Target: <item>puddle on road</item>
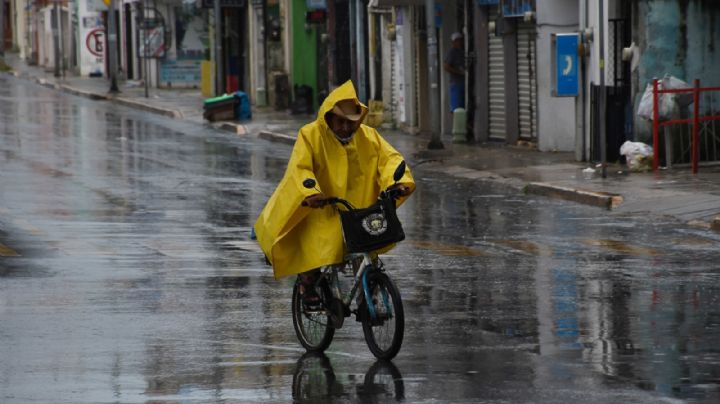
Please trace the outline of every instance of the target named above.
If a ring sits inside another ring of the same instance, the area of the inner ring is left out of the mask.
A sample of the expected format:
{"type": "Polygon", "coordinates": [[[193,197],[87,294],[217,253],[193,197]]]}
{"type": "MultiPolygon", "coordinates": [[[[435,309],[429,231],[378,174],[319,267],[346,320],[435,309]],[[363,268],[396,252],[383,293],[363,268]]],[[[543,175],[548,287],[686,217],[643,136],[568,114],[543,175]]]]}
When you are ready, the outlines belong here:
{"type": "Polygon", "coordinates": [[[707,246],[712,245],[717,243],[711,239],[706,238],[698,236],[690,236],[685,238],[671,241],[674,245],[685,246],[707,246]]]}
{"type": "Polygon", "coordinates": [[[632,245],[620,240],[604,239],[587,239],[582,241],[583,244],[594,247],[602,247],[616,252],[634,256],[649,256],[653,257],[661,255],[660,251],[652,248],[632,245]]]}
{"type": "Polygon", "coordinates": [[[16,257],[21,255],[14,250],[0,243],[0,256],[7,257],[16,257]]]}
{"type": "Polygon", "coordinates": [[[489,256],[484,252],[475,248],[454,244],[448,244],[437,241],[411,241],[412,245],[420,249],[427,249],[432,250],[442,255],[449,256],[478,257],[489,256]]]}

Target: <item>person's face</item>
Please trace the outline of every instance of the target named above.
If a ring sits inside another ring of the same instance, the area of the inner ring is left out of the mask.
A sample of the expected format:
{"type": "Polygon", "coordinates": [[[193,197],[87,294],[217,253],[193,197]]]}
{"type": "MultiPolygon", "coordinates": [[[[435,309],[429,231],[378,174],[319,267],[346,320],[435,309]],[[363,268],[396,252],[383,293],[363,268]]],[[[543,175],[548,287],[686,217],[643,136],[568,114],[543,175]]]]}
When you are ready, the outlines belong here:
{"type": "Polygon", "coordinates": [[[339,137],[343,139],[346,139],[352,136],[359,126],[360,122],[358,121],[352,121],[340,116],[333,114],[329,114],[330,119],[328,123],[331,130],[339,137]]]}
{"type": "Polygon", "coordinates": [[[461,48],[465,45],[464,44],[463,38],[458,38],[453,41],[453,46],[457,48],[461,48]]]}

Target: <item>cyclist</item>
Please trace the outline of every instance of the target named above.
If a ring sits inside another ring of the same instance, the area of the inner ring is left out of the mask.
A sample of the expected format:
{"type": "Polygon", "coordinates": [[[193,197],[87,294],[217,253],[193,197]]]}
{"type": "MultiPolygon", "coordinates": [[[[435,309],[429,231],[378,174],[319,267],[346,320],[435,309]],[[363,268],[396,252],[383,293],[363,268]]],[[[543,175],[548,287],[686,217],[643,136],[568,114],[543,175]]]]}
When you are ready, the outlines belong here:
{"type": "Polygon", "coordinates": [[[254,225],[254,231],[260,246],[273,268],[275,279],[300,273],[301,291],[305,304],[312,305],[320,302],[314,288],[307,287],[315,282],[318,267],[341,263],[344,257],[344,246],[340,220],[333,209],[315,209],[323,206],[326,195],[344,198],[357,207],[367,207],[376,200],[381,190],[394,186],[400,191],[399,205],[415,190],[415,184],[409,168],[396,185],[393,180],[393,172],[404,158],[375,129],[361,124],[369,109],[358,100],[352,81],[348,81],[330,93],[321,106],[316,119],[300,129],[284,176],[254,225]],[[316,179],[317,186],[313,189],[304,188],[303,181],[308,178],[316,179]]]}

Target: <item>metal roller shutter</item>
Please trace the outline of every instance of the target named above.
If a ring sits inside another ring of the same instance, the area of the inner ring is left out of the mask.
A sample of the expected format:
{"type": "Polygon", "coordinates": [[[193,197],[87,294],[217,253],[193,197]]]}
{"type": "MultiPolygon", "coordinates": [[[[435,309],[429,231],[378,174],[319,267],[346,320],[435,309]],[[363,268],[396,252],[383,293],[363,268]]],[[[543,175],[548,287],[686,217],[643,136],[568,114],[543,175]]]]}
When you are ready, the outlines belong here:
{"type": "MultiPolygon", "coordinates": [[[[489,74],[489,84],[488,88],[489,106],[489,135],[491,139],[498,140],[505,140],[506,136],[505,113],[505,80],[504,49],[502,36],[495,36],[494,32],[489,32],[489,52],[488,56],[489,74]]],[[[496,20],[498,16],[496,9],[490,12],[490,21],[496,20]]]]}
{"type": "Polygon", "coordinates": [[[536,44],[536,28],[535,23],[521,22],[518,24],[517,39],[518,83],[519,111],[519,136],[521,140],[537,141],[537,103],[536,44]]]}

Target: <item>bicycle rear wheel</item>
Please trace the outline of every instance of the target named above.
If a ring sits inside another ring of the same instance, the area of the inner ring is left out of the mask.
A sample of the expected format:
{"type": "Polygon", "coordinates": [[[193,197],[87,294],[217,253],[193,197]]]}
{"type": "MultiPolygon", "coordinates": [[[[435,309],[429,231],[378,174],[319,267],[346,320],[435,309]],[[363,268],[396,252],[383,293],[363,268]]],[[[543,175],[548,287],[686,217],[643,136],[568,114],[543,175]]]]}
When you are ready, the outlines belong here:
{"type": "MultiPolygon", "coordinates": [[[[292,307],[293,323],[297,337],[303,347],[312,352],[322,352],[328,348],[334,336],[335,329],[331,326],[329,312],[324,307],[310,310],[303,304],[300,292],[300,283],[299,281],[294,284],[292,299],[292,307]]],[[[323,293],[327,293],[324,289],[323,293]]]]}
{"type": "Polygon", "coordinates": [[[374,318],[370,313],[367,301],[362,303],[362,323],[365,340],[370,350],[376,358],[387,360],[394,358],[400,350],[404,335],[404,312],[401,297],[398,289],[389,277],[383,273],[373,273],[368,275],[368,286],[375,314],[374,318]]]}

